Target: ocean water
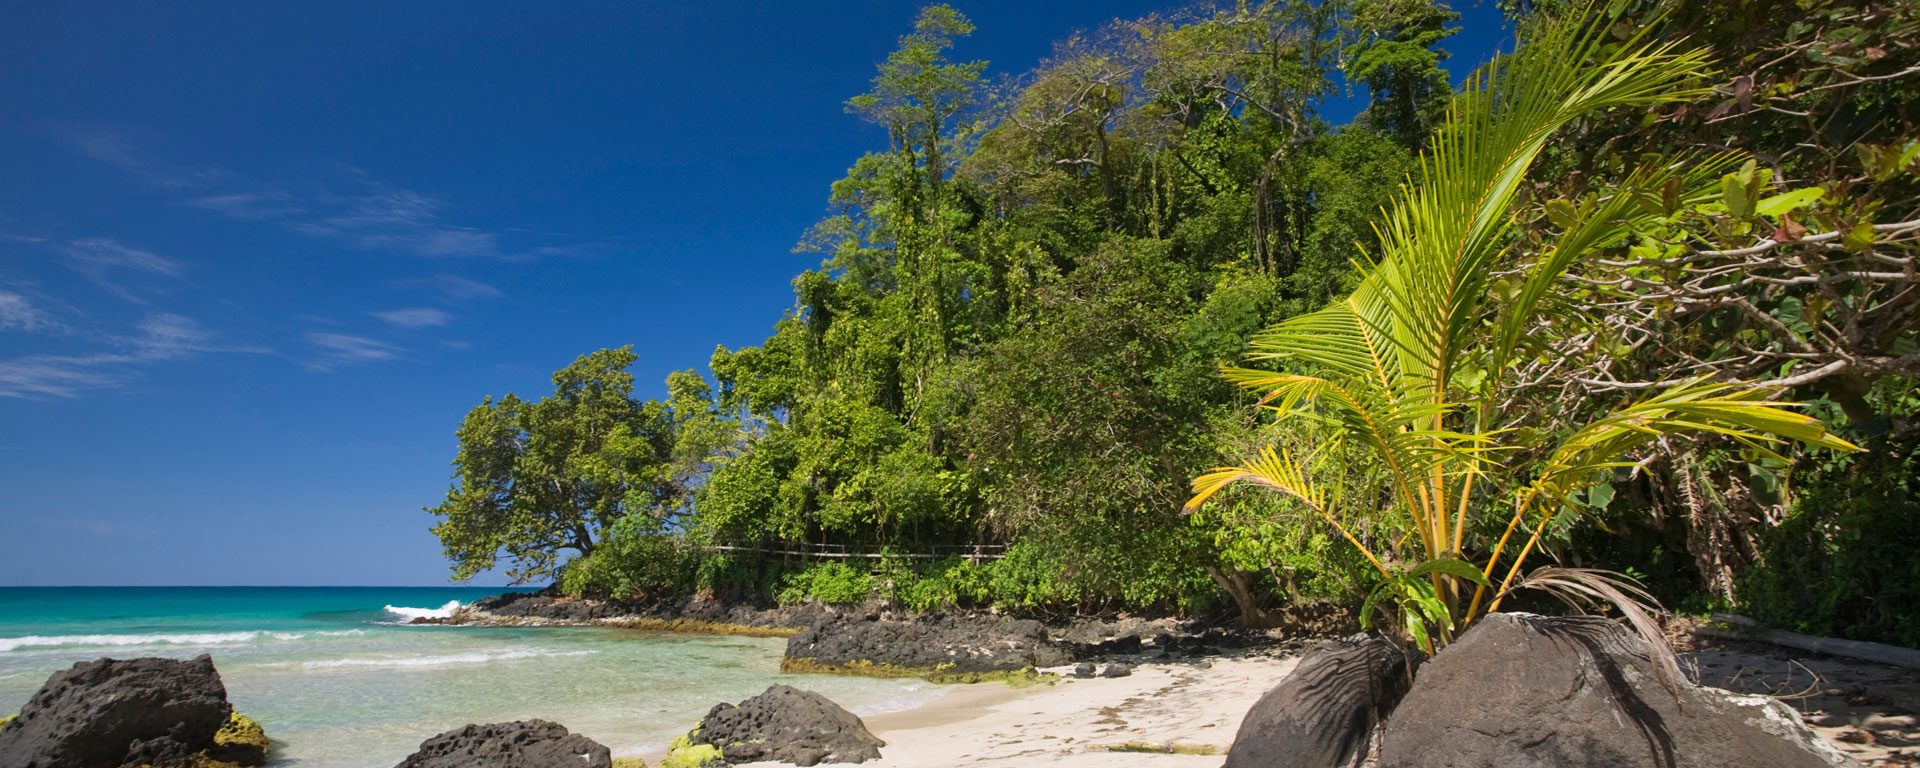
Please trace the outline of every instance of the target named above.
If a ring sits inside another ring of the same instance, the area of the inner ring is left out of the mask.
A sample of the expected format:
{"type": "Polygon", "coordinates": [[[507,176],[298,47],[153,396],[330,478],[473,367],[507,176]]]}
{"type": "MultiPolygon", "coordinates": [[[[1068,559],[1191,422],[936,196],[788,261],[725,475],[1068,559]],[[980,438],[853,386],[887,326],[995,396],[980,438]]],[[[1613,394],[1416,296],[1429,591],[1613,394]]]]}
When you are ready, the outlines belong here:
{"type": "Polygon", "coordinates": [[[785,641],[771,638],[711,637],[596,628],[477,628],[403,624],[413,616],[444,615],[459,605],[501,590],[477,588],[155,588],[0,588],[0,716],[13,713],[56,671],[93,658],[211,654],[237,709],[261,722],[275,742],[275,767],[361,768],[396,764],[430,736],[465,724],[540,718],[559,722],[612,748],[615,756],[659,751],[721,701],[740,701],[777,681],[818,691],[861,715],[914,707],[937,694],[926,682],[783,674],[777,669],[785,641]]]}

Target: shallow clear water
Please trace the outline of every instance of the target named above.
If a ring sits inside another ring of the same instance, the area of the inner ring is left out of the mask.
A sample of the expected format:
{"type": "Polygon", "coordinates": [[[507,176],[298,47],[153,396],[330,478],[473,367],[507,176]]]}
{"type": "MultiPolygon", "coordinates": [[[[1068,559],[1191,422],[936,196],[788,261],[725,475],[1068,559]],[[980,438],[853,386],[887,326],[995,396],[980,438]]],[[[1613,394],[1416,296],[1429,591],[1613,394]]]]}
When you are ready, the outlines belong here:
{"type": "Polygon", "coordinates": [[[468,723],[540,718],[557,721],[612,748],[615,755],[655,752],[721,701],[740,701],[776,681],[813,689],[862,715],[914,706],[935,694],[925,682],[780,674],[778,666],[784,640],[663,634],[592,628],[477,628],[403,625],[406,618],[499,592],[495,589],[447,588],[0,588],[0,716],[16,711],[53,672],[92,658],[212,654],[236,708],[260,721],[276,742],[275,765],[320,768],[394,765],[430,736],[468,723]]]}

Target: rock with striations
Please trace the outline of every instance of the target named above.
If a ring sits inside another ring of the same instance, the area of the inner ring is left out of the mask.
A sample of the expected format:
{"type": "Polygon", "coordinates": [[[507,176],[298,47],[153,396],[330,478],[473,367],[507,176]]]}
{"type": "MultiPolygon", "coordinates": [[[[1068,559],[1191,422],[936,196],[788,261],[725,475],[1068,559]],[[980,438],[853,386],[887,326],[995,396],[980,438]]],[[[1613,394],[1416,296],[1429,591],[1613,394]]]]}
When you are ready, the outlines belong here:
{"type": "Polygon", "coordinates": [[[467,726],[440,734],[424,741],[418,750],[399,764],[396,768],[611,768],[612,760],[608,749],[583,735],[571,733],[561,724],[536,719],[523,721],[467,726]]]}
{"type": "Polygon", "coordinates": [[[1592,617],[1550,618],[1525,614],[1494,614],[1483,619],[1422,668],[1413,687],[1383,731],[1379,768],[1640,768],[1749,768],[1828,768],[1855,764],[1810,732],[1791,710],[1765,697],[1742,697],[1659,674],[1644,642],[1619,624],[1592,617]]]}
{"type": "Polygon", "coordinates": [[[925,616],[910,620],[893,620],[870,616],[828,615],[789,639],[783,664],[790,669],[883,667],[910,671],[931,670],[949,673],[1009,672],[1029,667],[1059,666],[1073,660],[1067,650],[1050,639],[1044,626],[1036,621],[980,614],[925,616]]]}
{"type": "Polygon", "coordinates": [[[53,675],[0,733],[0,768],[96,768],[126,765],[184,765],[215,746],[215,737],[233,713],[222,680],[208,655],[189,660],[150,658],[82,662],[53,675]]]}
{"type": "Polygon", "coordinates": [[[1411,679],[1410,663],[1416,659],[1379,637],[1359,635],[1323,642],[1303,655],[1293,672],[1256,702],[1243,720],[1228,753],[1224,768],[1331,768],[1354,765],[1364,758],[1378,724],[1394,710],[1411,679]]]}
{"type": "Polygon", "coordinates": [[[822,763],[857,763],[879,758],[884,742],[870,733],[859,718],[818,693],[777,684],[736,706],[725,703],[715,706],[701,722],[692,740],[719,747],[728,763],[775,761],[810,767],[822,763]]]}

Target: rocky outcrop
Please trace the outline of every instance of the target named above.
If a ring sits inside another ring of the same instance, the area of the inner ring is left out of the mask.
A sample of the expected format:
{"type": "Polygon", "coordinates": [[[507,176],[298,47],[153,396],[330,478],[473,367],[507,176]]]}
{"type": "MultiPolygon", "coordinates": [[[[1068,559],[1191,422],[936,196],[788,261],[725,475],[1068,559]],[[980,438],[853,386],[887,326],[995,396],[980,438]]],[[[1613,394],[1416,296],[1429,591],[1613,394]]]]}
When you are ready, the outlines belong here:
{"type": "Polygon", "coordinates": [[[623,627],[662,631],[787,636],[819,620],[833,609],[818,605],[762,606],[697,598],[680,601],[637,602],[565,597],[548,589],[535,593],[510,593],[484,598],[459,609],[447,618],[418,618],[411,623],[496,626],[591,625],[623,627]]]}
{"type": "Polygon", "coordinates": [[[907,620],[884,619],[872,614],[857,616],[827,616],[789,639],[782,668],[792,671],[820,671],[843,670],[885,674],[895,671],[901,674],[932,672],[958,675],[1017,671],[1025,668],[1062,665],[1073,661],[1073,655],[1049,638],[1045,626],[1036,621],[988,615],[936,615],[907,620]]]}
{"type": "Polygon", "coordinates": [[[722,703],[713,708],[700,724],[692,740],[720,748],[728,764],[773,761],[811,767],[820,763],[857,763],[879,758],[883,741],[869,733],[859,718],[820,694],[777,684],[759,695],[735,705],[722,703]]]}
{"type": "Polygon", "coordinates": [[[1225,768],[1330,768],[1357,764],[1365,755],[1376,727],[1398,704],[1411,678],[1410,657],[1381,638],[1359,635],[1320,644],[1301,658],[1294,671],[1250,708],[1229,750],[1225,768]]]}
{"type": "Polygon", "coordinates": [[[83,662],[51,676],[0,734],[0,768],[97,768],[101,766],[183,764],[215,745],[215,735],[233,714],[222,682],[209,656],[203,655],[189,661],[155,658],[83,662]]]}
{"type": "Polygon", "coordinates": [[[1616,623],[1589,617],[1551,618],[1522,614],[1497,614],[1484,618],[1422,668],[1414,685],[1384,729],[1379,762],[1380,768],[1460,768],[1498,765],[1507,768],[1730,768],[1756,766],[1779,768],[1827,768],[1854,764],[1811,733],[1791,710],[1765,697],[1741,697],[1660,675],[1643,642],[1616,623]]]}
{"type": "Polygon", "coordinates": [[[612,762],[608,749],[583,735],[570,733],[563,725],[543,720],[529,720],[514,722],[467,726],[440,734],[423,742],[418,751],[401,762],[396,768],[611,768],[612,762]]]}

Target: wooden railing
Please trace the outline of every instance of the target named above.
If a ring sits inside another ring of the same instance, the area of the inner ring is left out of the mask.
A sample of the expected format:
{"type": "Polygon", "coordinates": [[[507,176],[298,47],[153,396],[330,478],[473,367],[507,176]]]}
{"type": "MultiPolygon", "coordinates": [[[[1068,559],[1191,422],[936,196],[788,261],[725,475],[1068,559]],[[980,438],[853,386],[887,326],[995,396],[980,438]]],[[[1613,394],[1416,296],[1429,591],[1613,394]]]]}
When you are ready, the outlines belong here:
{"type": "Polygon", "coordinates": [[[934,545],[923,550],[910,552],[894,551],[856,551],[846,545],[791,542],[779,542],[759,545],[725,544],[713,544],[706,547],[708,551],[751,553],[802,559],[880,560],[889,559],[933,560],[959,558],[975,562],[999,559],[1005,556],[1006,544],[992,544],[934,545]]]}

